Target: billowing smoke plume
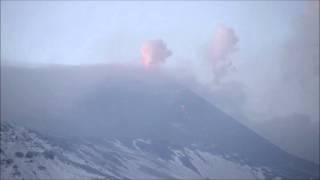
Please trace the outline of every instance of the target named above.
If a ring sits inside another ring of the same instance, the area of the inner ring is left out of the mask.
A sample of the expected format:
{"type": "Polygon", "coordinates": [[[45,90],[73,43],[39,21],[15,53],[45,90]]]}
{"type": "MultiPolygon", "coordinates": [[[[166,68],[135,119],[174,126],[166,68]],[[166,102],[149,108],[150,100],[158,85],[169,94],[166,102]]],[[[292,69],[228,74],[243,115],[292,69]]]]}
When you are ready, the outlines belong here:
{"type": "Polygon", "coordinates": [[[165,62],[166,58],[168,58],[172,53],[169,49],[168,51],[166,44],[161,40],[149,40],[144,43],[141,49],[141,61],[143,65],[147,68],[151,65],[165,62]]]}
{"type": "Polygon", "coordinates": [[[218,79],[226,74],[228,70],[232,67],[232,63],[228,56],[233,52],[235,51],[237,42],[238,42],[238,39],[233,29],[222,24],[218,25],[214,33],[212,44],[210,45],[209,54],[209,58],[212,65],[213,70],[216,80],[218,77],[218,79]]]}

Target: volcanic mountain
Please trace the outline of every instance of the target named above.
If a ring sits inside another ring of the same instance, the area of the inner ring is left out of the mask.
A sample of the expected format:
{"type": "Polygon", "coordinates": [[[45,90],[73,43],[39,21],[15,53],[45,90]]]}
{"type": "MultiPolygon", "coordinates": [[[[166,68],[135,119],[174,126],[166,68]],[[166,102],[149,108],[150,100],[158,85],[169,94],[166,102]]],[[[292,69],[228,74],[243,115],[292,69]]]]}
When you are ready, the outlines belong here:
{"type": "Polygon", "coordinates": [[[287,153],[260,136],[190,90],[158,70],[144,70],[139,68],[112,66],[72,67],[58,67],[26,68],[7,67],[2,70],[1,105],[1,178],[78,178],[93,179],[97,178],[118,179],[139,179],[143,178],[180,179],[194,178],[201,179],[230,179],[315,178],[319,177],[319,167],[315,164],[298,158],[287,153]]]}

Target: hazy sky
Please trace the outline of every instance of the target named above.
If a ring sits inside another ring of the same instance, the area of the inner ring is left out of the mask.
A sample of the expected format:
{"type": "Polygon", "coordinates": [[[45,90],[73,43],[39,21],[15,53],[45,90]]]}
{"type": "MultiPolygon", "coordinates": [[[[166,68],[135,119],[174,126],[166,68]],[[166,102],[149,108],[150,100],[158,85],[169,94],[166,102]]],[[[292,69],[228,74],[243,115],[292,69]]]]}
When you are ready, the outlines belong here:
{"type": "MultiPolygon", "coordinates": [[[[140,58],[140,47],[146,40],[162,39],[173,53],[166,62],[166,67],[175,67],[186,68],[205,83],[212,81],[212,73],[207,70],[204,61],[206,48],[213,38],[214,30],[219,24],[223,24],[233,29],[238,39],[236,50],[231,57],[237,73],[230,73],[230,77],[245,84],[246,88],[246,93],[250,95],[248,111],[257,113],[257,116],[264,117],[271,114],[275,116],[289,114],[293,112],[308,114],[312,120],[319,120],[318,110],[319,70],[314,74],[309,75],[310,67],[317,67],[319,55],[316,51],[319,45],[311,41],[312,48],[309,48],[309,41],[305,34],[317,40],[319,29],[309,32],[319,26],[317,19],[307,18],[311,20],[311,24],[302,24],[308,21],[303,18],[308,10],[307,6],[316,6],[320,4],[309,1],[232,1],[226,2],[220,1],[210,2],[204,1],[200,2],[174,1],[133,2],[75,1],[62,2],[56,1],[31,1],[27,2],[19,1],[1,1],[1,63],[8,63],[15,62],[39,64],[48,63],[63,64],[110,63],[138,63],[140,58]],[[290,52],[301,52],[301,55],[293,56],[301,58],[291,65],[290,52]],[[310,60],[302,71],[295,69],[305,62],[304,58],[310,60]],[[287,47],[288,42],[294,45],[291,49],[287,47]],[[297,48],[303,49],[308,48],[311,52],[303,50],[297,51],[297,48]],[[294,77],[291,83],[285,77],[294,77]],[[302,35],[299,40],[291,40],[302,35]],[[303,47],[295,46],[301,42],[303,47]],[[297,74],[301,79],[295,78],[297,74]],[[299,84],[303,81],[307,84],[299,84]]],[[[315,8],[316,16],[320,8],[315,8]]]]}
{"type": "Polygon", "coordinates": [[[211,39],[216,25],[222,23],[234,28],[240,39],[239,48],[239,56],[252,56],[259,51],[268,49],[287,38],[292,26],[292,19],[302,14],[304,9],[305,1],[295,2],[291,1],[269,2],[242,1],[238,2],[185,2],[181,1],[171,2],[135,2],[71,1],[67,2],[49,1],[44,2],[34,1],[27,2],[19,1],[9,2],[1,1],[1,58],[10,61],[75,64],[97,62],[102,62],[136,61],[139,56],[139,49],[144,40],[159,38],[163,39],[173,52],[172,61],[184,58],[198,60],[204,47],[211,39]]]}

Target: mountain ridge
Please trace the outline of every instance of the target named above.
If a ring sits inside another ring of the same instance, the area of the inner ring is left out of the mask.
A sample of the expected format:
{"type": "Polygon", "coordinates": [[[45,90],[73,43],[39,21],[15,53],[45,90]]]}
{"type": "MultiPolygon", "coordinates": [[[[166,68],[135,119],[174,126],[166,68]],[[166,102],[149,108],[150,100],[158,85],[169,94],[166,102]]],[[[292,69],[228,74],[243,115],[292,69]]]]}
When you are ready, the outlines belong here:
{"type": "MultiPolygon", "coordinates": [[[[143,71],[138,69],[128,72],[123,68],[110,70],[102,68],[97,72],[89,69],[82,71],[78,69],[60,69],[27,71],[28,77],[23,77],[25,84],[37,80],[38,86],[26,87],[31,96],[26,98],[37,96],[34,92],[42,91],[41,97],[52,102],[46,108],[51,111],[40,111],[36,108],[31,110],[32,116],[22,117],[29,120],[36,118],[38,122],[58,132],[62,138],[55,138],[52,134],[34,133],[45,144],[49,144],[49,150],[58,147],[59,151],[55,151],[61,159],[56,163],[60,166],[66,166],[65,161],[73,164],[72,168],[86,175],[103,176],[110,178],[139,178],[143,177],[174,178],[232,178],[232,173],[244,175],[244,179],[263,178],[269,179],[278,177],[289,178],[317,178],[319,174],[319,167],[312,163],[295,157],[287,153],[260,136],[185,87],[156,72],[143,71]],[[68,98],[68,95],[78,91],[84,91],[75,99],[68,98]],[[62,132],[67,131],[76,137],[80,134],[79,138],[71,139],[62,132]],[[227,166],[230,171],[222,173],[223,169],[215,161],[227,166]],[[62,101],[72,105],[61,108],[62,101]],[[89,140],[87,135],[92,135],[96,140],[89,140]],[[90,88],[86,90],[80,89],[91,84],[90,88]],[[105,138],[109,142],[97,143],[105,138]],[[83,169],[91,169],[89,175],[83,169]],[[62,110],[58,112],[52,104],[62,110]],[[70,152],[71,154],[64,156],[63,152],[70,152]],[[57,72],[61,72],[58,76],[54,76],[57,72]],[[80,161],[75,162],[74,156],[80,161]],[[51,82],[44,86],[44,82],[51,82]],[[175,170],[182,171],[175,174],[175,170]],[[69,85],[70,81],[75,84],[69,85]],[[60,87],[55,87],[58,83],[60,87]],[[104,153],[103,149],[109,153],[104,153]],[[80,147],[84,148],[81,152],[80,147]],[[221,172],[219,176],[219,167],[221,172]]],[[[14,92],[6,92],[9,99],[18,96],[21,90],[14,92]]],[[[1,137],[9,135],[1,131],[1,137]]],[[[19,137],[19,132],[11,131],[19,137]]],[[[19,83],[13,79],[10,83],[19,83]]],[[[32,139],[29,146],[33,146],[32,139]]],[[[0,170],[7,172],[7,168],[0,170]]],[[[11,116],[5,116],[7,120],[11,116]]],[[[13,144],[22,142],[12,142],[13,144]]]]}

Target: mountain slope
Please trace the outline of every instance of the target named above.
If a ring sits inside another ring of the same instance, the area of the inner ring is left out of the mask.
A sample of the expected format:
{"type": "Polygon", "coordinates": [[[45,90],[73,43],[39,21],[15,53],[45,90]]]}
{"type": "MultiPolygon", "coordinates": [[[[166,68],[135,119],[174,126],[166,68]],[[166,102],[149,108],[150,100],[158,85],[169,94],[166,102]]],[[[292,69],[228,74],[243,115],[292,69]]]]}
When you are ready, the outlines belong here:
{"type": "Polygon", "coordinates": [[[95,139],[49,138],[43,136],[35,132],[22,128],[16,128],[2,121],[1,132],[1,179],[12,178],[16,179],[29,178],[89,178],[133,178],[200,178],[207,177],[220,179],[223,178],[252,179],[264,177],[263,173],[268,173],[269,168],[253,168],[231,159],[238,157],[236,154],[230,156],[213,154],[205,151],[199,150],[196,145],[187,147],[173,146],[168,146],[164,143],[154,142],[150,140],[137,139],[131,140],[127,139],[120,141],[116,139],[95,139]]]}
{"type": "MultiPolygon", "coordinates": [[[[24,70],[23,76],[12,78],[7,87],[16,87],[15,83],[22,82],[14,79],[22,78],[24,83],[29,84],[22,93],[18,88],[4,91],[9,102],[18,101],[13,99],[24,93],[23,101],[38,104],[34,101],[45,99],[39,108],[27,106],[31,111],[16,113],[7,111],[3,119],[25,120],[25,125],[40,132],[32,135],[25,133],[27,137],[32,136],[30,142],[26,140],[10,140],[8,133],[2,131],[3,136],[1,140],[4,144],[7,159],[17,159],[10,149],[19,149],[25,153],[36,144],[49,144],[37,152],[41,154],[46,151],[53,152],[55,159],[49,160],[39,156],[37,163],[53,163],[48,170],[64,167],[67,171],[60,176],[69,177],[105,177],[148,178],[152,177],[167,178],[241,178],[245,179],[282,177],[287,178],[308,178],[319,176],[318,166],[314,164],[295,157],[283,151],[238,122],[185,87],[158,72],[148,72],[137,69],[113,68],[95,68],[62,68],[52,69],[24,70]],[[34,138],[39,139],[40,143],[35,143],[34,138]],[[41,94],[33,93],[41,91],[41,94]],[[37,82],[34,86],[30,84],[37,82]],[[16,115],[23,114],[21,117],[16,115]]],[[[17,160],[16,165],[30,170],[31,166],[17,160]]],[[[18,137],[22,134],[14,128],[8,128],[18,137]]],[[[2,168],[3,172],[13,172],[8,168],[2,168]]],[[[28,178],[31,174],[21,173],[28,178]]]]}

